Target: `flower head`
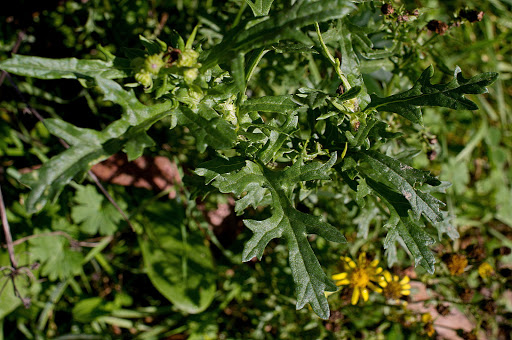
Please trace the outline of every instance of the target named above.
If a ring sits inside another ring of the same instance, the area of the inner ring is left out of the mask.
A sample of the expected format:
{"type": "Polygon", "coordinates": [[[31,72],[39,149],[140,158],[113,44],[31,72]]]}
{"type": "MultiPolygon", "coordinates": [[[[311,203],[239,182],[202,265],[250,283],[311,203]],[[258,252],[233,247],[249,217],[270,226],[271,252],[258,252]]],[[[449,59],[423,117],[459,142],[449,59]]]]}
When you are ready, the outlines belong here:
{"type": "Polygon", "coordinates": [[[197,62],[198,56],[199,58],[199,53],[192,49],[186,48],[188,49],[183,50],[179,57],[177,65],[179,67],[193,67],[200,66],[197,62]]]}
{"type": "Polygon", "coordinates": [[[487,262],[483,262],[478,268],[478,272],[480,276],[482,279],[486,279],[494,274],[494,270],[491,265],[487,262]]]}
{"type": "Polygon", "coordinates": [[[458,254],[451,254],[446,258],[445,262],[452,276],[453,275],[460,275],[464,273],[464,271],[468,264],[468,260],[467,260],[466,256],[458,254]]]}
{"type": "Polygon", "coordinates": [[[384,279],[379,282],[379,283],[382,288],[382,294],[388,299],[394,300],[398,302],[401,297],[410,295],[411,286],[409,283],[410,280],[408,276],[404,276],[401,280],[397,275],[393,275],[388,271],[384,271],[382,276],[384,279]]]}
{"type": "Polygon", "coordinates": [[[333,275],[332,279],[336,281],[337,286],[349,285],[353,290],[351,302],[354,306],[359,301],[359,297],[362,297],[364,301],[368,301],[369,295],[368,288],[378,292],[383,290],[374,284],[374,282],[378,282],[381,278],[377,275],[382,272],[382,268],[377,267],[379,261],[377,260],[370,261],[366,258],[366,254],[363,252],[358,256],[357,264],[350,257],[344,257],[340,258],[344,261],[344,266],[345,272],[333,275]]]}
{"type": "Polygon", "coordinates": [[[435,330],[433,324],[433,319],[431,314],[427,312],[421,315],[421,320],[424,324],[424,330],[427,335],[427,336],[431,337],[435,334],[435,330]]]}
{"type": "Polygon", "coordinates": [[[144,62],[144,70],[149,73],[156,75],[158,75],[158,74],[160,70],[165,64],[165,63],[162,59],[162,54],[158,55],[153,55],[147,56],[144,62]]]}

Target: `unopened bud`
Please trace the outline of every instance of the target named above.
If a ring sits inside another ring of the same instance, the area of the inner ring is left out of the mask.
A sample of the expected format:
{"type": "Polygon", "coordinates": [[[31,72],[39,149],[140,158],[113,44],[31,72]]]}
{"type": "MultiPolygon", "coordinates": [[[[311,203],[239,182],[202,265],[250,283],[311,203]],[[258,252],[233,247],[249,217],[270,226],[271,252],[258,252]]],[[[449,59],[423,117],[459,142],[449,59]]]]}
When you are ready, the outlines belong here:
{"type": "Polygon", "coordinates": [[[184,71],[184,79],[187,84],[189,84],[193,82],[197,77],[199,73],[198,69],[195,68],[191,68],[184,71]]]}
{"type": "Polygon", "coordinates": [[[138,82],[146,88],[150,88],[153,84],[153,81],[150,73],[145,71],[146,70],[142,70],[137,73],[136,73],[134,77],[137,82],[138,82]]]}
{"type": "Polygon", "coordinates": [[[179,67],[192,67],[196,66],[198,57],[199,57],[199,53],[191,49],[186,49],[179,55],[179,59],[177,65],[179,67]]]}
{"type": "Polygon", "coordinates": [[[144,62],[144,70],[152,74],[157,75],[162,67],[164,66],[164,62],[161,57],[162,56],[156,55],[151,55],[146,58],[144,62]]]}

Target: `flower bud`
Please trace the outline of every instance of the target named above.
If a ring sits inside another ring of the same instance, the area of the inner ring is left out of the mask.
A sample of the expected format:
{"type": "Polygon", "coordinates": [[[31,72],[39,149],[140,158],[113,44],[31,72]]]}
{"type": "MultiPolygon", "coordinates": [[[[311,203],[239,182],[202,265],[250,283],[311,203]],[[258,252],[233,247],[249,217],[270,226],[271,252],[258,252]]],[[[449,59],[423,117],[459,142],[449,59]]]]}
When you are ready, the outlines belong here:
{"type": "Polygon", "coordinates": [[[134,77],[136,81],[143,85],[145,88],[149,88],[152,87],[153,83],[153,81],[150,73],[149,73],[144,70],[141,70],[137,73],[136,73],[134,77]]]}
{"type": "Polygon", "coordinates": [[[180,54],[179,59],[177,65],[179,67],[192,67],[196,66],[198,57],[199,57],[199,53],[191,49],[186,49],[180,54]]]}
{"type": "Polygon", "coordinates": [[[164,65],[165,64],[160,55],[151,55],[146,58],[144,62],[144,70],[152,74],[156,75],[158,74],[160,70],[164,65]]]}
{"type": "Polygon", "coordinates": [[[189,84],[193,82],[197,77],[199,73],[198,69],[195,68],[191,68],[184,71],[184,79],[187,84],[189,84]]]}

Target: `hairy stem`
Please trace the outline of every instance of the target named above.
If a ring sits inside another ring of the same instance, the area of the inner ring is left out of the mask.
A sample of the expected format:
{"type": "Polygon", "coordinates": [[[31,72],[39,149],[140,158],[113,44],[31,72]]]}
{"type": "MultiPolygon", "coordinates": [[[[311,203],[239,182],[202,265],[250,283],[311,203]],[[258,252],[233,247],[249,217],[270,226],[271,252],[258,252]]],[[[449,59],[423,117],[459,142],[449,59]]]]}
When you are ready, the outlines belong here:
{"type": "Polygon", "coordinates": [[[7,218],[6,211],[5,207],[2,193],[1,186],[0,187],[0,215],[1,219],[7,247],[11,264],[11,265],[15,270],[17,267],[17,262],[15,257],[14,248],[12,237],[9,225],[7,218]]]}

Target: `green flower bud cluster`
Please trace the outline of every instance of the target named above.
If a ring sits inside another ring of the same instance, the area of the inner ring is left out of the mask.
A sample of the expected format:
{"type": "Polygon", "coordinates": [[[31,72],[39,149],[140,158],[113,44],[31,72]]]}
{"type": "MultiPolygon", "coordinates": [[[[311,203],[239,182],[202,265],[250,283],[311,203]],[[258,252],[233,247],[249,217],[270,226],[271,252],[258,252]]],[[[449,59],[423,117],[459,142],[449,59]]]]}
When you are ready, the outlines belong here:
{"type": "Polygon", "coordinates": [[[220,112],[225,120],[236,126],[238,120],[236,114],[236,107],[233,101],[237,98],[233,96],[233,97],[229,98],[224,102],[223,103],[219,103],[215,109],[220,112]]]}
{"type": "Polygon", "coordinates": [[[137,58],[132,61],[132,66],[138,71],[135,75],[135,80],[145,87],[147,89],[152,87],[153,83],[153,76],[157,76],[160,70],[166,63],[162,60],[163,55],[162,53],[148,56],[145,58],[137,58]]]}
{"type": "Polygon", "coordinates": [[[199,55],[199,53],[189,48],[185,48],[180,55],[178,61],[176,65],[181,68],[187,68],[183,73],[184,79],[187,84],[191,84],[199,75],[199,71],[198,68],[202,65],[197,62],[199,55]]]}
{"type": "Polygon", "coordinates": [[[192,49],[185,49],[180,55],[177,65],[179,67],[194,67],[201,66],[197,64],[197,60],[200,54],[192,49]]]}
{"type": "Polygon", "coordinates": [[[146,88],[151,88],[153,84],[153,82],[151,74],[143,70],[140,70],[140,71],[136,73],[134,77],[136,81],[142,85],[146,88]]]}

